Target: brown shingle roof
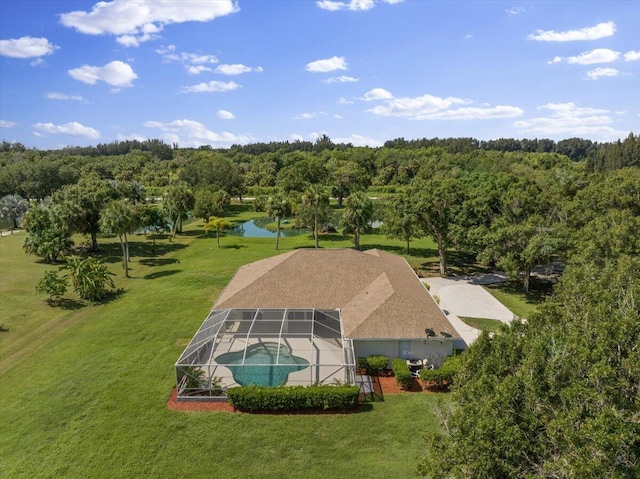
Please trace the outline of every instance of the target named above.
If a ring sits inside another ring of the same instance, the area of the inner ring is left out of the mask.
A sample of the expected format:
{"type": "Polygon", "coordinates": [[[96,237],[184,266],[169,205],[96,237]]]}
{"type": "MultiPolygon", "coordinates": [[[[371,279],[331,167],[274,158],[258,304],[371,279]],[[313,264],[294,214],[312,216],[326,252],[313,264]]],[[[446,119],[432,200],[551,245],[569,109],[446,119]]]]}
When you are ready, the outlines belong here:
{"type": "Polygon", "coordinates": [[[456,338],[458,334],[407,263],[402,257],[375,249],[362,252],[351,249],[300,249],[245,265],[240,268],[215,303],[214,309],[237,308],[298,308],[341,309],[345,337],[378,339],[385,338],[426,338],[425,329],[430,328],[439,336],[445,331],[456,338]]]}

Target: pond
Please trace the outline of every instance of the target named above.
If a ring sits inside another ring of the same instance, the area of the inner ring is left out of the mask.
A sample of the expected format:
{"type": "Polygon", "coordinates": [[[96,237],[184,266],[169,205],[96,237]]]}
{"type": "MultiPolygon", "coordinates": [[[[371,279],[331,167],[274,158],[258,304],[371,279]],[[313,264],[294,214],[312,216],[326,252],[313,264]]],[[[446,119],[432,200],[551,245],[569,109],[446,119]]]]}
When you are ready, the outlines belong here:
{"type": "MultiPolygon", "coordinates": [[[[225,231],[226,234],[234,236],[268,238],[275,238],[277,233],[266,228],[266,225],[273,222],[274,220],[270,218],[259,218],[257,219],[253,219],[237,225],[230,229],[225,231]]],[[[287,237],[305,235],[310,233],[310,229],[292,229],[290,224],[281,224],[280,237],[287,237]]]]}

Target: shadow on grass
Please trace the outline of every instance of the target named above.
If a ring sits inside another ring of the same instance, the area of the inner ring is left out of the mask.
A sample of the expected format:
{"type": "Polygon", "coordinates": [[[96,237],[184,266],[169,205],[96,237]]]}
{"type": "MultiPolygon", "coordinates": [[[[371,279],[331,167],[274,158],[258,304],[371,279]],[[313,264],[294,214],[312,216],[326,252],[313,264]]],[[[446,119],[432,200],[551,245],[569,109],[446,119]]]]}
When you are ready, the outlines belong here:
{"type": "Polygon", "coordinates": [[[163,266],[171,264],[179,263],[179,260],[172,258],[145,258],[138,261],[138,263],[147,266],[163,266]]]}
{"type": "Polygon", "coordinates": [[[523,292],[522,289],[523,283],[520,281],[511,280],[500,284],[489,285],[485,286],[490,289],[497,289],[518,297],[527,304],[536,306],[542,303],[552,294],[554,285],[553,281],[542,280],[535,277],[531,277],[529,291],[528,293],[523,292]]]}
{"type": "Polygon", "coordinates": [[[184,231],[181,233],[177,233],[176,238],[183,237],[202,237],[207,235],[207,233],[203,230],[199,230],[195,229],[193,230],[184,231]]]}
{"type": "Polygon", "coordinates": [[[145,279],[150,280],[159,278],[169,276],[182,272],[182,270],[164,270],[166,271],[161,271],[150,273],[142,277],[145,279]]]}
{"type": "Polygon", "coordinates": [[[102,300],[96,303],[99,304],[108,304],[118,299],[122,296],[124,295],[125,291],[123,288],[119,288],[107,294],[107,296],[102,300]]]}
{"type": "Polygon", "coordinates": [[[7,328],[2,325],[0,325],[0,332],[8,332],[9,330],[9,328],[7,328]]]}
{"type": "Polygon", "coordinates": [[[246,203],[238,204],[240,203],[235,203],[230,205],[226,208],[225,215],[226,217],[230,217],[237,216],[243,213],[253,211],[252,203],[246,203]]]}
{"type": "Polygon", "coordinates": [[[247,245],[235,244],[231,244],[233,245],[221,245],[220,249],[233,249],[238,250],[243,248],[247,248],[247,245]]]}
{"type": "Polygon", "coordinates": [[[86,305],[81,301],[73,299],[64,298],[57,300],[47,299],[46,301],[49,306],[53,307],[57,307],[66,310],[76,310],[81,308],[86,305]]]}
{"type": "MultiPolygon", "coordinates": [[[[186,248],[186,245],[178,243],[157,243],[154,245],[148,242],[139,241],[129,242],[130,257],[141,257],[148,258],[159,257],[186,248]]],[[[122,251],[119,243],[106,243],[101,245],[99,253],[92,253],[107,263],[117,263],[122,262],[122,251]]],[[[91,252],[86,252],[83,256],[91,255],[91,252]]]]}

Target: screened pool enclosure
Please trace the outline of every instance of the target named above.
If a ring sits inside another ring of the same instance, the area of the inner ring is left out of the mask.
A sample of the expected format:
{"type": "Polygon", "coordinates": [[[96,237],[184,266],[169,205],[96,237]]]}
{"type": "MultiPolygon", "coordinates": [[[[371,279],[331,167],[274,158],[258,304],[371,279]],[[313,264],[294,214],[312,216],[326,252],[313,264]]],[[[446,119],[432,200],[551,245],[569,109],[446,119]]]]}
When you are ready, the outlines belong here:
{"type": "Polygon", "coordinates": [[[212,310],[176,363],[176,381],[179,400],[209,400],[215,397],[224,397],[225,390],[234,386],[254,384],[266,386],[354,383],[355,361],[351,340],[344,338],[339,310],[298,309],[236,309],[212,310]]]}

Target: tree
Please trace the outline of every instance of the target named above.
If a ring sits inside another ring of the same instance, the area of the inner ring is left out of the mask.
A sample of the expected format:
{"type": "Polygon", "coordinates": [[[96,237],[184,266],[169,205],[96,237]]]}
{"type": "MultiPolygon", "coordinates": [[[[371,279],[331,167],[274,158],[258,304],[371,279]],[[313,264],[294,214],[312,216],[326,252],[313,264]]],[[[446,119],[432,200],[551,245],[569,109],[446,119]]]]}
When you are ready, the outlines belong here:
{"type": "Polygon", "coordinates": [[[100,230],[100,216],[102,211],[108,202],[119,197],[119,193],[114,184],[104,180],[99,179],[96,175],[90,175],[80,179],[79,183],[72,185],[67,185],[55,193],[53,197],[54,203],[67,202],[73,205],[74,216],[69,218],[73,230],[80,233],[90,235],[91,239],[91,251],[98,251],[98,247],[97,236],[100,230]]]}
{"type": "Polygon", "coordinates": [[[0,199],[0,217],[10,219],[12,222],[12,231],[18,228],[17,220],[20,219],[29,207],[29,202],[18,195],[8,195],[0,199]]]}
{"type": "Polygon", "coordinates": [[[197,153],[196,157],[185,166],[180,173],[180,178],[188,183],[191,187],[203,187],[225,190],[229,196],[238,198],[242,201],[242,196],[245,190],[244,178],[238,166],[228,159],[219,154],[203,151],[197,153]]]}
{"type": "Polygon", "coordinates": [[[389,237],[400,239],[406,241],[406,253],[409,254],[410,250],[410,239],[419,238],[422,234],[419,225],[419,216],[418,209],[415,199],[406,191],[403,192],[387,201],[383,209],[383,224],[382,228],[389,237]]]}
{"type": "Polygon", "coordinates": [[[115,200],[108,204],[101,216],[101,228],[105,233],[117,235],[119,239],[122,250],[123,258],[123,265],[125,277],[129,278],[129,246],[127,234],[133,233],[138,227],[140,223],[140,219],[135,209],[125,200],[115,200]]]}
{"type": "Polygon", "coordinates": [[[586,264],[568,267],[550,301],[541,307],[526,323],[516,322],[492,338],[485,334],[465,352],[461,370],[457,374],[453,409],[444,415],[442,433],[426,435],[426,454],[418,470],[424,476],[434,478],[573,477],[640,477],[640,423],[637,418],[640,377],[640,304],[640,261],[636,258],[622,256],[603,265],[586,264]]]}
{"type": "Polygon", "coordinates": [[[501,197],[501,213],[492,223],[484,239],[485,247],[478,257],[485,262],[494,262],[512,277],[516,279],[520,273],[523,277],[523,292],[529,292],[531,270],[536,265],[549,261],[561,248],[561,242],[554,227],[554,213],[539,187],[529,179],[511,183],[501,197]]]}
{"type": "Polygon", "coordinates": [[[276,244],[275,249],[279,250],[279,242],[281,226],[281,220],[292,215],[292,207],[290,199],[282,193],[277,193],[268,197],[266,203],[265,208],[267,215],[271,218],[275,218],[277,223],[276,230],[276,244]]]}
{"type": "Polygon", "coordinates": [[[330,173],[330,179],[332,186],[332,195],[337,198],[338,209],[342,207],[343,199],[353,191],[364,191],[371,183],[369,175],[365,169],[353,161],[332,161],[328,165],[330,173]]]}
{"type": "Polygon", "coordinates": [[[298,212],[298,216],[304,225],[309,225],[312,227],[314,236],[314,244],[315,248],[319,248],[319,230],[321,225],[329,219],[329,197],[324,187],[317,185],[310,185],[304,192],[301,198],[301,204],[298,212]]]}
{"type": "Polygon", "coordinates": [[[225,191],[221,189],[214,191],[208,188],[202,188],[196,191],[194,207],[194,216],[201,218],[206,222],[212,216],[224,216],[226,208],[230,205],[230,196],[225,191]]]}
{"type": "Polygon", "coordinates": [[[373,204],[370,198],[363,192],[354,192],[347,198],[345,208],[341,220],[342,225],[354,232],[354,249],[360,249],[360,236],[371,221],[373,214],[373,204]]]}
{"type": "Polygon", "coordinates": [[[144,228],[145,232],[150,231],[153,233],[153,244],[155,245],[156,236],[160,233],[169,230],[170,228],[169,222],[161,209],[154,205],[140,205],[138,208],[138,214],[140,223],[140,227],[144,228]]]}
{"type": "Polygon", "coordinates": [[[461,202],[461,193],[459,180],[455,178],[441,177],[435,177],[429,180],[415,182],[409,194],[415,198],[419,213],[418,217],[420,226],[423,232],[434,239],[438,248],[440,275],[447,276],[446,250],[450,245],[450,236],[453,229],[457,211],[461,202]]]}
{"type": "Polygon", "coordinates": [[[188,218],[188,213],[194,206],[195,201],[193,193],[185,182],[178,182],[169,186],[165,192],[164,197],[163,208],[172,223],[172,237],[175,237],[178,232],[182,233],[182,224],[183,220],[188,218]]]}
{"type": "Polygon", "coordinates": [[[70,280],[74,290],[80,298],[93,301],[99,301],[105,298],[115,286],[112,278],[113,274],[108,270],[107,266],[97,259],[90,256],[85,258],[81,258],[77,256],[70,256],[66,258],[66,264],[60,268],[68,273],[63,277],[70,280]]]}
{"type": "Polygon", "coordinates": [[[67,203],[57,204],[48,204],[38,205],[28,210],[23,216],[23,225],[27,234],[23,247],[28,254],[32,254],[41,258],[48,263],[54,262],[69,252],[73,244],[71,237],[72,232],[70,216],[74,218],[73,206],[67,203]]]}
{"type": "Polygon", "coordinates": [[[219,238],[222,231],[231,227],[231,223],[224,218],[216,217],[211,217],[207,223],[205,224],[204,229],[207,233],[210,231],[216,231],[216,237],[217,247],[220,248],[220,243],[219,238]]]}

